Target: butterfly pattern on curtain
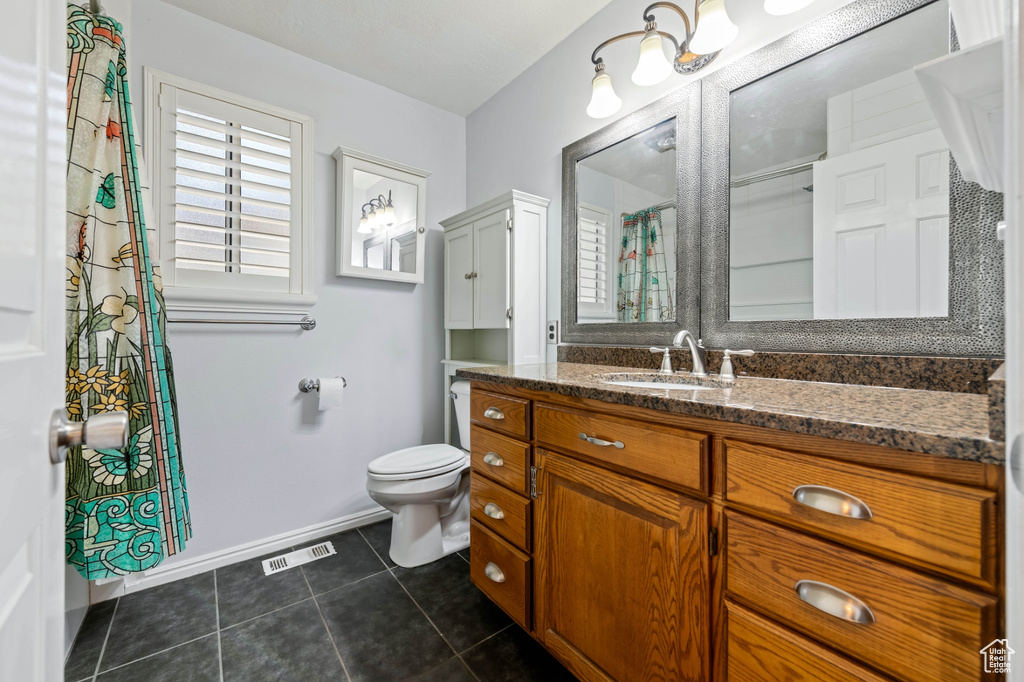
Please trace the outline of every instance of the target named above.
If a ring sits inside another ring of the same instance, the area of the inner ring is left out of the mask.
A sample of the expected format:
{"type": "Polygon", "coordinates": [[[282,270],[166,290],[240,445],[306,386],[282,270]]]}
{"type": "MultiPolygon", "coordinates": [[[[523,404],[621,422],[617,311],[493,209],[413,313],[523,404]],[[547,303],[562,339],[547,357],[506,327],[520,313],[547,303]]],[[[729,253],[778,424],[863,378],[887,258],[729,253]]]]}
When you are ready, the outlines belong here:
{"type": "Polygon", "coordinates": [[[84,421],[95,415],[120,411],[129,414],[129,437],[125,448],[97,450],[79,446],[69,449],[66,471],[66,560],[88,579],[99,579],[146,570],[183,549],[191,531],[186,489],[179,447],[175,389],[170,354],[165,344],[165,317],[159,272],[151,262],[145,227],[121,24],[71,4],[67,5],[68,115],[66,323],[67,345],[67,415],[71,421],[84,421]]]}
{"type": "Polygon", "coordinates": [[[661,211],[655,207],[632,214],[623,215],[622,223],[621,251],[618,262],[617,320],[621,322],[649,322],[672,321],[674,317],[670,280],[662,235],[661,211]]]}

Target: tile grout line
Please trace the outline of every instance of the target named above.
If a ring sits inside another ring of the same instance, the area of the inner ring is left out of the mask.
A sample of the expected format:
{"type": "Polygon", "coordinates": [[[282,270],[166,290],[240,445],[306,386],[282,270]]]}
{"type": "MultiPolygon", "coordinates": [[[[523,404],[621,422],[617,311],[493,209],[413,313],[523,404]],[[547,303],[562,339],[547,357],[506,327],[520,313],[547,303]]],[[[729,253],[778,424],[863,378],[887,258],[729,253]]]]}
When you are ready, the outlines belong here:
{"type": "Polygon", "coordinates": [[[503,632],[516,625],[516,623],[512,622],[490,635],[468,647],[457,655],[460,657],[472,649],[495,637],[503,632]]]}
{"type": "Polygon", "coordinates": [[[161,654],[205,639],[214,635],[216,633],[209,633],[192,639],[140,657],[111,668],[102,673],[105,674],[134,664],[161,654]]]}
{"type": "Polygon", "coordinates": [[[107,632],[104,638],[103,644],[100,651],[93,674],[90,678],[95,682],[98,675],[100,667],[106,648],[119,605],[120,597],[118,597],[113,610],[107,632]]]}
{"type": "Polygon", "coordinates": [[[299,567],[304,579],[311,594],[315,606],[327,633],[330,641],[338,659],[342,666],[347,682],[351,682],[351,677],[348,671],[347,667],[334,639],[333,635],[320,607],[315,593],[314,593],[302,566],[299,567]]]}
{"type": "Polygon", "coordinates": [[[217,576],[217,569],[213,571],[215,598],[215,612],[216,620],[215,622],[217,638],[217,650],[220,682],[224,682],[223,661],[221,639],[221,634],[219,608],[219,596],[217,576]]]}
{"type": "Polygon", "coordinates": [[[361,527],[355,529],[360,536],[379,560],[384,564],[386,570],[391,570],[391,566],[388,566],[387,562],[377,551],[362,532],[361,527]]]}
{"type": "Polygon", "coordinates": [[[458,653],[429,616],[394,573],[394,571],[389,569],[390,574],[396,581],[414,604],[423,615],[454,654],[458,657],[458,653]]]}

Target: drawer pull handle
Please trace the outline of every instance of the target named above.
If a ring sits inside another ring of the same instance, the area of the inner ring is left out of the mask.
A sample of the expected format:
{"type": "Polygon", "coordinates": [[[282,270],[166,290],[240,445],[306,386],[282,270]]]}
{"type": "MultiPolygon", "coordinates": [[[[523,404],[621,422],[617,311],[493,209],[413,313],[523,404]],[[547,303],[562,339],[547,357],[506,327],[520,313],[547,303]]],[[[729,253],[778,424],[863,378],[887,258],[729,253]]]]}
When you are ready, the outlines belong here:
{"type": "Polygon", "coordinates": [[[494,582],[499,583],[505,582],[505,575],[497,565],[492,562],[488,562],[484,570],[485,575],[494,582]]]}
{"type": "Polygon", "coordinates": [[[499,467],[504,465],[503,459],[496,452],[490,451],[485,454],[483,458],[484,463],[492,466],[499,467]]]}
{"type": "Polygon", "coordinates": [[[796,583],[795,588],[800,599],[816,609],[841,619],[860,624],[871,624],[876,621],[872,611],[863,601],[836,587],[813,580],[801,580],[796,583]]]}
{"type": "Polygon", "coordinates": [[[494,407],[488,407],[484,412],[484,416],[491,419],[498,420],[503,420],[505,417],[504,413],[499,409],[494,407]]]}
{"type": "Polygon", "coordinates": [[[614,446],[618,449],[624,449],[624,444],[620,441],[610,441],[588,436],[584,433],[579,434],[580,439],[584,440],[594,445],[602,447],[614,446]]]}
{"type": "Polygon", "coordinates": [[[872,519],[872,513],[870,509],[863,501],[845,492],[824,486],[810,485],[801,485],[794,489],[792,495],[797,502],[824,512],[856,519],[872,519]]]}
{"type": "Polygon", "coordinates": [[[497,505],[493,503],[487,503],[484,508],[484,513],[488,516],[495,519],[500,520],[505,518],[505,515],[502,509],[497,505]]]}

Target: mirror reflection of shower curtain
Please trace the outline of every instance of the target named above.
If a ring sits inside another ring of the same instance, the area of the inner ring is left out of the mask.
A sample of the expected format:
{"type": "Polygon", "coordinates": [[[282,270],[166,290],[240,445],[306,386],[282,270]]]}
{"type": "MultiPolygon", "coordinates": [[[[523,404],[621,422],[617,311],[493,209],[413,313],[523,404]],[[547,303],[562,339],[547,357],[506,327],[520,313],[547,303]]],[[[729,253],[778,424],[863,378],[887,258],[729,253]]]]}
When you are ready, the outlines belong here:
{"type": "Polygon", "coordinates": [[[621,322],[651,322],[670,321],[674,319],[670,281],[665,252],[662,228],[661,211],[655,207],[632,214],[623,215],[622,222],[621,250],[618,262],[617,320],[621,322]]]}

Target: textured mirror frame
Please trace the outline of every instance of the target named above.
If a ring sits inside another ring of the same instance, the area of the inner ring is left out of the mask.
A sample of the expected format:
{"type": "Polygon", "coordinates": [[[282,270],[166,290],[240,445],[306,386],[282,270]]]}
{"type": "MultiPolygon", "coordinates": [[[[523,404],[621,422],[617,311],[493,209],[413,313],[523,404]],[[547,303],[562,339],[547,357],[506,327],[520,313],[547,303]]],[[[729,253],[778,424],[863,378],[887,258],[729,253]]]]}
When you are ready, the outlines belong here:
{"type": "Polygon", "coordinates": [[[647,345],[669,343],[676,332],[682,329],[698,330],[700,321],[699,299],[700,279],[700,108],[701,83],[695,82],[680,88],[655,102],[563,148],[562,157],[562,273],[561,297],[562,341],[572,343],[647,345]],[[676,129],[676,313],[674,322],[610,323],[579,324],[577,305],[577,203],[577,164],[581,160],[674,117],[676,129]]]}
{"type": "MultiPolygon", "coordinates": [[[[996,237],[996,227],[1003,213],[1003,195],[964,181],[951,156],[950,163],[950,284],[949,315],[945,318],[832,319],[752,321],[730,321],[730,92],[927,4],[935,0],[858,0],[715,72],[703,80],[702,238],[701,331],[706,346],[716,348],[749,348],[776,351],[995,356],[1004,353],[1004,298],[1003,247],[996,237]]],[[[955,37],[951,38],[951,48],[956,50],[955,37]]]]}

